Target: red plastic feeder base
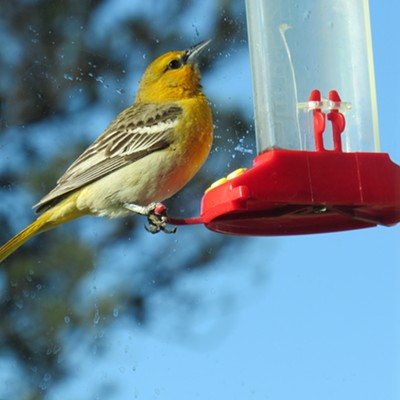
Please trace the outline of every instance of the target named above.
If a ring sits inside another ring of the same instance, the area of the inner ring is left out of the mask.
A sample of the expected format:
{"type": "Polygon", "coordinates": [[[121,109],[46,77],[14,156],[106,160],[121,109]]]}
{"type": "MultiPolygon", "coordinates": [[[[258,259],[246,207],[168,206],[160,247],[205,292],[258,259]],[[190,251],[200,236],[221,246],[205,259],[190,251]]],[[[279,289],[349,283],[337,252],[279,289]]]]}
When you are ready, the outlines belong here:
{"type": "Polygon", "coordinates": [[[245,235],[287,235],[321,233],[372,227],[378,225],[390,226],[400,222],[400,167],[391,161],[388,154],[384,153],[343,152],[341,139],[346,123],[344,114],[340,111],[343,104],[337,92],[330,90],[327,115],[321,108],[323,104],[319,90],[312,90],[309,100],[314,122],[315,151],[289,150],[270,150],[258,156],[254,161],[253,167],[240,175],[208,191],[202,198],[201,217],[185,219],[168,219],[172,224],[184,224],[203,223],[211,230],[222,233],[245,235]],[[327,119],[332,124],[333,150],[327,150],[324,145],[324,134],[327,119]]]}
{"type": "Polygon", "coordinates": [[[372,227],[378,225],[392,226],[400,221],[400,167],[391,161],[387,153],[349,153],[322,151],[271,150],[259,155],[254,161],[253,167],[242,174],[207,192],[202,199],[201,218],[196,220],[205,224],[208,229],[222,233],[245,235],[292,235],[330,232],[372,227]]]}

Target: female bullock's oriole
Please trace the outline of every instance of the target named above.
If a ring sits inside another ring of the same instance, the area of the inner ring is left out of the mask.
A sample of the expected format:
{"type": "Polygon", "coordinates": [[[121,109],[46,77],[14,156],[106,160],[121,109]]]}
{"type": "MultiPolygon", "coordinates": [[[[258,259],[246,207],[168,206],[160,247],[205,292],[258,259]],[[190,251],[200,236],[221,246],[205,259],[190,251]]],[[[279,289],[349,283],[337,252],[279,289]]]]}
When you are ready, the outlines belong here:
{"type": "MultiPolygon", "coordinates": [[[[109,126],[76,160],[58,181],[56,187],[45,196],[34,206],[41,215],[31,224],[0,248],[0,263],[31,237],[67,222],[85,215],[106,216],[112,218],[125,216],[134,213],[148,215],[154,212],[157,203],[170,197],[182,188],[196,173],[205,161],[211,148],[213,131],[211,111],[200,84],[200,75],[197,63],[198,54],[208,45],[209,41],[205,41],[185,51],[171,51],[159,57],[148,66],[141,79],[134,104],[119,114],[109,126]]],[[[165,228],[165,218],[157,225],[157,218],[152,220],[150,230],[154,232],[165,228]]]]}

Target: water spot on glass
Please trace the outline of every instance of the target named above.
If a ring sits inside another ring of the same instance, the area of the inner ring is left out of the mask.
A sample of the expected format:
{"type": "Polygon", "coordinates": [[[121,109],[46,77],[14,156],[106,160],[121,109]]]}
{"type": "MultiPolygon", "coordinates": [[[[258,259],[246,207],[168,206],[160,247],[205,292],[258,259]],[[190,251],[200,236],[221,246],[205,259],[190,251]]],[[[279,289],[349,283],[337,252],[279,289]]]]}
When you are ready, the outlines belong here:
{"type": "Polygon", "coordinates": [[[198,38],[199,36],[199,31],[197,26],[193,24],[192,23],[192,27],[195,29],[195,33],[198,38]]]}
{"type": "Polygon", "coordinates": [[[100,319],[100,315],[99,310],[96,304],[95,307],[95,314],[93,320],[93,325],[97,325],[99,323],[100,319]]]}
{"type": "MultiPolygon", "coordinates": [[[[244,143],[244,139],[243,137],[239,139],[239,144],[233,149],[236,151],[241,153],[242,154],[253,154],[253,150],[254,149],[245,147],[244,143]]],[[[248,131],[245,132],[248,133],[248,131]]]]}
{"type": "Polygon", "coordinates": [[[39,387],[42,390],[46,390],[50,381],[51,381],[51,375],[50,373],[46,373],[43,377],[42,381],[40,382],[39,387]]]}
{"type": "Polygon", "coordinates": [[[105,83],[105,81],[104,77],[100,75],[96,75],[89,71],[88,76],[96,80],[96,82],[98,82],[102,84],[105,88],[109,88],[109,85],[105,83]]]}

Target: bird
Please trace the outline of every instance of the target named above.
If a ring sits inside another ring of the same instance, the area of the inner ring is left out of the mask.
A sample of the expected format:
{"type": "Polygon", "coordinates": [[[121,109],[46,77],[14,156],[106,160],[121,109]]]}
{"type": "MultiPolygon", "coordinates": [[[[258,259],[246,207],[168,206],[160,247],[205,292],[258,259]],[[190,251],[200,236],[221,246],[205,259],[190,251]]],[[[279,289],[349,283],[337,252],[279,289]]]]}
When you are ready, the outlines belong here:
{"type": "Polygon", "coordinates": [[[213,137],[213,125],[211,108],[202,88],[200,72],[198,64],[199,56],[209,44],[210,40],[199,43],[183,51],[171,51],[162,55],[149,64],[141,78],[133,104],[119,114],[104,131],[69,167],[57,182],[56,186],[33,207],[39,215],[36,220],[21,231],[0,248],[0,262],[2,262],[29,239],[36,235],[83,216],[89,215],[112,218],[125,217],[132,214],[148,215],[150,226],[148,230],[153,233],[160,231],[173,232],[166,228],[167,220],[164,207],[161,202],[171,197],[190,181],[207,159],[211,149],[213,137]]]}

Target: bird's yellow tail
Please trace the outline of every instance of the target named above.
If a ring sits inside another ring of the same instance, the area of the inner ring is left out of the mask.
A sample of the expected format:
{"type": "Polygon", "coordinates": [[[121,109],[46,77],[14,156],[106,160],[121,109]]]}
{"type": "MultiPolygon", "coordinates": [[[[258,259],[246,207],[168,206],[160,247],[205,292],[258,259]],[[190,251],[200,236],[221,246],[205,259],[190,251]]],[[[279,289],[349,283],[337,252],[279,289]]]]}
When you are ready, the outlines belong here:
{"type": "Polygon", "coordinates": [[[0,263],[3,261],[27,241],[34,236],[38,234],[54,228],[62,224],[84,215],[84,212],[78,211],[75,205],[75,201],[78,194],[76,192],[65,199],[52,208],[49,209],[39,216],[35,221],[20,232],[11,239],[0,248],[0,263]]]}
{"type": "Polygon", "coordinates": [[[6,243],[0,248],[0,263],[3,261],[21,246],[28,240],[34,236],[46,230],[50,229],[56,225],[50,224],[54,226],[49,226],[48,220],[49,218],[47,213],[45,213],[36,220],[16,235],[6,243]]]}

